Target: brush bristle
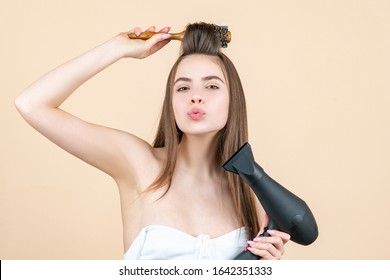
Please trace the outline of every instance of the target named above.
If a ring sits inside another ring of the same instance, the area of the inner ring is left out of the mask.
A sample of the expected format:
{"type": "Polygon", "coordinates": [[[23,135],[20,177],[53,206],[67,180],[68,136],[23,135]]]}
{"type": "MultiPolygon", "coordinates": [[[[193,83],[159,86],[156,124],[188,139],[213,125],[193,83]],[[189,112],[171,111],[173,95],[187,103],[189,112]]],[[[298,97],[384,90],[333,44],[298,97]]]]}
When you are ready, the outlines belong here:
{"type": "Polygon", "coordinates": [[[223,48],[227,48],[228,40],[227,36],[228,32],[228,26],[224,25],[218,26],[220,25],[215,25],[215,31],[218,33],[219,39],[221,43],[221,47],[223,48]]]}

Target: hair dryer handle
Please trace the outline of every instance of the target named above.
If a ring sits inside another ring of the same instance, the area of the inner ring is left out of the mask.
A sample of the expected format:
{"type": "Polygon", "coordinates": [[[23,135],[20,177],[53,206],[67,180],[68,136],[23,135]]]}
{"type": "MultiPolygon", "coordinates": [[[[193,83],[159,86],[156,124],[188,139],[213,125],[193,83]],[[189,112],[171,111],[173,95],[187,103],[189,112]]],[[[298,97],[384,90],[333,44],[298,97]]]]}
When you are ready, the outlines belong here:
{"type": "Polygon", "coordinates": [[[234,258],[234,260],[260,260],[258,259],[262,258],[252,253],[248,250],[247,249],[243,251],[234,258]]]}

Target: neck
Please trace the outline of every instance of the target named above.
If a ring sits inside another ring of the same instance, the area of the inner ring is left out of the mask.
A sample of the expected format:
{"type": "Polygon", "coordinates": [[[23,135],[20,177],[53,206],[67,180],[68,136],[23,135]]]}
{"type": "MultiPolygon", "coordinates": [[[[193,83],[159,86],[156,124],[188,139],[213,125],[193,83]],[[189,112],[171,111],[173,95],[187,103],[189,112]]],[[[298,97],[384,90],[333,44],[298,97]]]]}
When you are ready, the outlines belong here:
{"type": "Polygon", "coordinates": [[[221,167],[215,165],[215,161],[218,149],[217,137],[204,137],[190,136],[184,135],[179,145],[178,155],[177,160],[178,167],[182,168],[188,172],[195,175],[200,176],[206,176],[218,175],[221,171],[221,167]]]}

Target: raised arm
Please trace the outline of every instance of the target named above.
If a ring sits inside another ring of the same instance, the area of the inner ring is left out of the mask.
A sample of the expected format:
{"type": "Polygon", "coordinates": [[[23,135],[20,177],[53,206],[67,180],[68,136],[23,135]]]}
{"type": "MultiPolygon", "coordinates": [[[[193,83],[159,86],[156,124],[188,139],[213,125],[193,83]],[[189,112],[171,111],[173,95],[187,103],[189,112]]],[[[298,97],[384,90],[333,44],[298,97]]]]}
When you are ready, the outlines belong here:
{"type": "MultiPolygon", "coordinates": [[[[127,33],[141,33],[139,27],[128,32],[121,33],[108,41],[77,57],[47,73],[24,90],[15,101],[15,105],[25,120],[40,133],[59,146],[77,157],[109,174],[115,179],[119,179],[130,172],[129,166],[142,158],[151,156],[152,150],[149,144],[131,134],[89,123],[82,120],[58,108],[78,87],[101,71],[122,58],[144,58],[159,50],[169,42],[169,35],[160,33],[146,41],[129,39],[127,33]],[[124,153],[130,148],[133,153],[124,153]]],[[[169,32],[169,28],[165,28],[160,32],[164,33],[169,32]]],[[[147,31],[154,31],[153,26],[147,31]]]]}

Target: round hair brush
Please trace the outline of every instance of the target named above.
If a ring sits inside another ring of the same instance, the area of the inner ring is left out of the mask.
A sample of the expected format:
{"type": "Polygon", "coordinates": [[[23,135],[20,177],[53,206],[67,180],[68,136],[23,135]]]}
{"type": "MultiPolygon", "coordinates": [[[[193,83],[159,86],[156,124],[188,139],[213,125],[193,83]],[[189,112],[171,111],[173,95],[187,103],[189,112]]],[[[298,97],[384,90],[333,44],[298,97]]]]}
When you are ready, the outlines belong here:
{"type": "MultiPolygon", "coordinates": [[[[215,25],[214,27],[215,27],[216,36],[218,36],[221,43],[221,48],[226,48],[228,43],[230,43],[231,39],[231,32],[229,31],[227,26],[219,26],[215,25]]],[[[159,33],[157,32],[151,32],[147,31],[143,32],[138,36],[134,33],[127,34],[130,39],[137,39],[146,40],[152,37],[154,35],[159,33]]],[[[179,33],[167,33],[171,35],[170,40],[182,40],[184,36],[186,31],[183,31],[179,33]]]]}

